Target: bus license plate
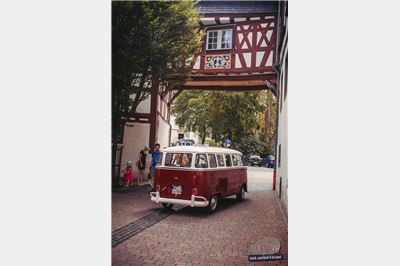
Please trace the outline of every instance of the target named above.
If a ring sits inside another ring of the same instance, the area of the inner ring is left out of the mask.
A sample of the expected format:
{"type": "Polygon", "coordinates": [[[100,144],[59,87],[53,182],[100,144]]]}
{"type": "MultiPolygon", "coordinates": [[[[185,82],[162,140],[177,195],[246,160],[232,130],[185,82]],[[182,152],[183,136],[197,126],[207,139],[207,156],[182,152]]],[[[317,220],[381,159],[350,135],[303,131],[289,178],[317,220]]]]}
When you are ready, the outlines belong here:
{"type": "Polygon", "coordinates": [[[180,195],[182,192],[182,187],[180,186],[172,186],[172,194],[180,195]]]}

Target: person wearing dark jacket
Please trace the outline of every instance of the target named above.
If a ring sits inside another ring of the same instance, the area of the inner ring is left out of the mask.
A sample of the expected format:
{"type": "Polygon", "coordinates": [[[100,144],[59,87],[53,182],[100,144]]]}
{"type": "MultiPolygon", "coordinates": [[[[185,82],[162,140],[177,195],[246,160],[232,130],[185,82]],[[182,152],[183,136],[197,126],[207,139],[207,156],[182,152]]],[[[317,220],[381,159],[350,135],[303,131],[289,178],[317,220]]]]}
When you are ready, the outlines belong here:
{"type": "Polygon", "coordinates": [[[144,175],[144,174],[146,167],[146,162],[147,154],[148,154],[150,149],[149,148],[147,145],[145,145],[143,150],[140,151],[138,163],[139,176],[138,179],[138,185],[141,186],[145,183],[143,181],[144,175]]]}

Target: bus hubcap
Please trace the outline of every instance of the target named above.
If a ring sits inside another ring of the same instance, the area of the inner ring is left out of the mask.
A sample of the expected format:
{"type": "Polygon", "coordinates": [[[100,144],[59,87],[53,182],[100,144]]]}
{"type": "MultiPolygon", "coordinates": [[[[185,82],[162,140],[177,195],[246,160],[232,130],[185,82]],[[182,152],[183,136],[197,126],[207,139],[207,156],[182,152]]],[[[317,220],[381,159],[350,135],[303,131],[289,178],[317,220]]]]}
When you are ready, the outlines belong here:
{"type": "Polygon", "coordinates": [[[213,211],[216,207],[217,201],[216,203],[216,199],[217,198],[213,197],[211,199],[210,206],[211,204],[211,208],[213,211]]]}

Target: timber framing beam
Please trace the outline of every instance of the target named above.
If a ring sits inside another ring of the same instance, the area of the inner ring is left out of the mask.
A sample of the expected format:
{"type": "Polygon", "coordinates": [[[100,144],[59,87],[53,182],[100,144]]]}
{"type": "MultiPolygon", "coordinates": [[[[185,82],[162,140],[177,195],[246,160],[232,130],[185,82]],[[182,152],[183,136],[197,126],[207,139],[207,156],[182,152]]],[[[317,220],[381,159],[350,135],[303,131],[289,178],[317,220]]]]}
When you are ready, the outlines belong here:
{"type": "Polygon", "coordinates": [[[274,88],[273,81],[263,80],[221,80],[205,81],[198,80],[194,81],[187,81],[184,85],[180,86],[176,86],[175,89],[186,90],[204,90],[225,91],[246,91],[265,90],[272,89],[275,94],[274,88]]]}
{"type": "Polygon", "coordinates": [[[189,81],[185,82],[184,86],[190,87],[193,86],[197,86],[202,87],[200,86],[208,87],[212,87],[210,86],[217,87],[248,87],[259,86],[263,86],[265,85],[264,80],[218,80],[214,81],[189,81]]]}
{"type": "Polygon", "coordinates": [[[259,85],[261,86],[241,87],[235,87],[223,86],[225,87],[217,86],[182,86],[178,89],[187,90],[195,90],[214,91],[233,91],[237,92],[252,91],[267,90],[269,89],[268,86],[264,85],[259,85]]]}
{"type": "Polygon", "coordinates": [[[240,75],[226,74],[221,73],[219,74],[203,74],[189,75],[189,79],[192,81],[228,81],[239,80],[243,81],[252,80],[271,80],[276,79],[277,76],[276,73],[264,73],[260,74],[250,73],[244,75],[240,75]]]}
{"type": "Polygon", "coordinates": [[[153,77],[152,81],[151,96],[150,117],[150,125],[149,144],[151,149],[153,150],[154,146],[157,141],[157,110],[158,106],[159,86],[159,82],[157,78],[153,77]]]}
{"type": "Polygon", "coordinates": [[[168,106],[171,106],[172,105],[174,100],[182,93],[183,89],[178,89],[178,90],[173,96],[168,103],[168,106]]]}

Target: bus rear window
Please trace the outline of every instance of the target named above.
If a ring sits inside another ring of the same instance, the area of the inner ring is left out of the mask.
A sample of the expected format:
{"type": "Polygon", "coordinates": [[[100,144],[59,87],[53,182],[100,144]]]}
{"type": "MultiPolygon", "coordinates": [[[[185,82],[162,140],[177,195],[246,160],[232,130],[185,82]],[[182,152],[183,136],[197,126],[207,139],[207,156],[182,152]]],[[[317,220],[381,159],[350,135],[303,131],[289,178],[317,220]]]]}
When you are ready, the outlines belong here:
{"type": "Polygon", "coordinates": [[[192,158],[192,154],[190,153],[166,153],[165,162],[164,166],[179,167],[189,167],[191,166],[192,158]]]}

